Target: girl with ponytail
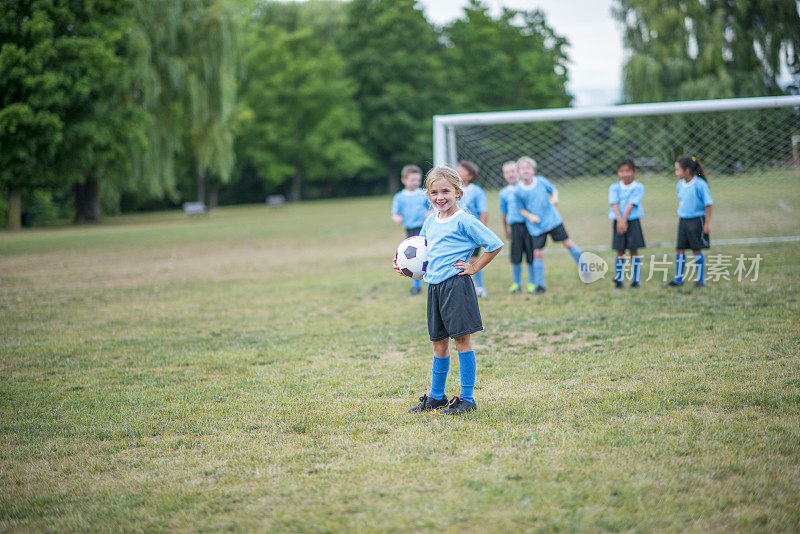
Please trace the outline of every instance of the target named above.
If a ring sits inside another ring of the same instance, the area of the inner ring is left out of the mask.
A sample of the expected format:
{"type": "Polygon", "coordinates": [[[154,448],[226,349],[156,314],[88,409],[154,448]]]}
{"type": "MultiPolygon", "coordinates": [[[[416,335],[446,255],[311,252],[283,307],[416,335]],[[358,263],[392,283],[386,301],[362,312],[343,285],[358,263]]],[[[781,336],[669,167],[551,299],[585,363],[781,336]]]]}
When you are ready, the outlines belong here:
{"type": "Polygon", "coordinates": [[[705,171],[700,162],[694,157],[680,156],[675,163],[675,175],[680,179],[676,188],[678,199],[678,208],[676,213],[680,216],[677,237],[675,268],[675,278],[664,287],[675,287],[683,285],[686,262],[685,249],[691,249],[693,253],[693,259],[697,276],[694,285],[698,287],[705,287],[705,258],[701,250],[710,246],[709,230],[713,203],[705,171]]]}

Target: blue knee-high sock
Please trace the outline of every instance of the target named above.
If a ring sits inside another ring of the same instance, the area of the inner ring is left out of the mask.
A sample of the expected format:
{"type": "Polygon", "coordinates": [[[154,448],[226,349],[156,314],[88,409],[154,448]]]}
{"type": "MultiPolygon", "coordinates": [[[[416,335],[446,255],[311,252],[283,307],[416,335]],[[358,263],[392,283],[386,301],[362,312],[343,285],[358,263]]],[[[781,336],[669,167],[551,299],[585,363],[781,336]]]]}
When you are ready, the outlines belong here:
{"type": "Polygon", "coordinates": [[[542,287],[545,287],[545,280],[544,259],[534,259],[533,264],[534,281],[534,285],[542,287]]]}
{"type": "Polygon", "coordinates": [[[528,283],[532,283],[535,284],[535,272],[534,265],[532,264],[528,264],[527,268],[528,276],[528,283]]]}
{"type": "Polygon", "coordinates": [[[482,288],[483,286],[483,271],[479,271],[473,275],[474,280],[477,287],[482,288]]]}
{"type": "Polygon", "coordinates": [[[684,273],[686,258],[685,253],[681,254],[676,253],[675,266],[675,276],[674,281],[677,283],[683,283],[684,273]]]}
{"type": "Polygon", "coordinates": [[[521,275],[522,267],[521,263],[512,264],[512,277],[513,283],[518,284],[516,285],[521,285],[521,275]]]}
{"type": "Polygon", "coordinates": [[[614,280],[617,282],[622,282],[623,278],[623,273],[625,261],[624,257],[620,257],[618,256],[615,260],[615,269],[614,280]]]}
{"type": "Polygon", "coordinates": [[[474,351],[458,352],[459,360],[459,365],[461,384],[460,397],[463,399],[474,403],[473,392],[476,374],[476,359],[474,351]]]}
{"type": "Polygon", "coordinates": [[[413,279],[412,282],[412,287],[415,289],[421,289],[421,281],[416,279],[413,279]]]}
{"type": "Polygon", "coordinates": [[[632,259],[633,281],[638,283],[640,281],[642,262],[641,256],[634,256],[632,259]]]}
{"type": "Polygon", "coordinates": [[[700,254],[694,257],[694,262],[696,266],[697,274],[697,281],[702,284],[705,284],[704,270],[705,263],[704,258],[704,254],[701,252],[700,254]]]}
{"type": "Polygon", "coordinates": [[[450,363],[450,357],[440,358],[433,356],[431,389],[429,395],[431,398],[439,400],[443,398],[445,391],[445,385],[450,363]]]}
{"type": "Polygon", "coordinates": [[[573,247],[568,250],[576,264],[580,265],[580,260],[581,252],[580,248],[576,245],[573,246],[573,247]]]}

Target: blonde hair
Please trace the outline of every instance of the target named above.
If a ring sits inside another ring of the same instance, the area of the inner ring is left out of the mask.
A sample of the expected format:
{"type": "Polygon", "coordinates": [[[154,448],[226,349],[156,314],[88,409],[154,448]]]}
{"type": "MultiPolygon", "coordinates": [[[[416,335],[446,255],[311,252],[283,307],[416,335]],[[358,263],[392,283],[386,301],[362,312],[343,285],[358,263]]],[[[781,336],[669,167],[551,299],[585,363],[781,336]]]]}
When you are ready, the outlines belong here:
{"type": "Polygon", "coordinates": [[[532,158],[531,157],[523,156],[518,159],[516,163],[517,167],[519,167],[520,163],[525,162],[532,166],[534,173],[537,169],[537,165],[536,161],[532,158]]]}
{"type": "Polygon", "coordinates": [[[437,180],[442,179],[448,182],[455,190],[456,198],[459,199],[463,196],[463,182],[460,176],[456,170],[446,166],[440,166],[430,170],[426,176],[425,181],[425,186],[426,194],[430,195],[429,191],[432,184],[437,180]]]}

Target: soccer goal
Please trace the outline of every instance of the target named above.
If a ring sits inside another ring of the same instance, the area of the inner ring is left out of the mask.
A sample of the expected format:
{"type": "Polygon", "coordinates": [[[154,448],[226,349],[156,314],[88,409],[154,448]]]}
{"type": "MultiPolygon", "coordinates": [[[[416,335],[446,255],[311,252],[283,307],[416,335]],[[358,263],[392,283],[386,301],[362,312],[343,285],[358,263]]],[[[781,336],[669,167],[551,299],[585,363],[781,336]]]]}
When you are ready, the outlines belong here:
{"type": "Polygon", "coordinates": [[[624,156],[633,156],[639,168],[639,179],[647,189],[644,222],[656,232],[658,239],[672,240],[675,221],[675,189],[674,162],[679,155],[695,156],[705,166],[715,201],[722,211],[715,225],[717,236],[731,238],[770,235],[800,235],[800,95],[642,104],[584,108],[572,108],[446,115],[434,116],[434,165],[453,165],[460,160],[470,160],[481,168],[477,183],[490,190],[505,186],[501,171],[502,163],[526,155],[538,162],[538,173],[549,178],[559,189],[562,200],[559,210],[569,210],[568,196],[580,220],[593,221],[586,226],[598,224],[607,210],[605,191],[616,178],[616,162],[624,156]]]}

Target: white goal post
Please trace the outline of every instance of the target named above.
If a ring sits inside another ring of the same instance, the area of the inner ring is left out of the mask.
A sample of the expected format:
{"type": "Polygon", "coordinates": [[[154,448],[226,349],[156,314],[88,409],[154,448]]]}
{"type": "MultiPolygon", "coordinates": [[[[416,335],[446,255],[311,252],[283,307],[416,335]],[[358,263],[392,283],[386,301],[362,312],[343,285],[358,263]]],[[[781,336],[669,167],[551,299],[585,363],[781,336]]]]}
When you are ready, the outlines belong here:
{"type": "MultiPolygon", "coordinates": [[[[706,139],[698,139],[700,145],[719,140],[713,127],[709,130],[709,118],[724,118],[724,123],[715,128],[726,130],[733,141],[759,143],[759,136],[771,143],[777,135],[762,124],[773,120],[767,114],[779,111],[779,120],[773,121],[775,128],[781,129],[789,125],[789,131],[776,132],[782,146],[776,146],[772,162],[790,160],[794,149],[792,164],[796,165],[800,128],[800,95],[620,105],[612,106],[438,115],[433,117],[433,165],[454,165],[460,159],[474,160],[479,165],[492,164],[496,166],[506,160],[528,155],[542,161],[552,158],[553,148],[569,144],[564,130],[581,130],[573,125],[590,123],[588,130],[595,130],[593,135],[578,131],[569,132],[582,143],[608,142],[608,132],[624,121],[639,132],[639,139],[622,138],[620,147],[605,146],[607,152],[641,158],[654,167],[671,165],[671,159],[683,152],[694,154],[703,151],[701,146],[696,147],[681,136],[681,131],[697,128],[706,134],[706,139]],[[553,124],[562,138],[556,143],[547,143],[544,132],[537,140],[535,125],[553,124]],[[746,132],[736,126],[737,120],[743,120],[753,135],[753,139],[743,139],[741,135],[746,132]],[[642,142],[659,135],[658,143],[642,142]],[[653,121],[661,121],[655,128],[653,121]],[[605,132],[601,124],[606,121],[605,132]],[[636,118],[648,120],[631,121],[636,118]]],[[[576,166],[575,172],[558,173],[564,176],[577,176],[591,174],[591,167],[576,166]]],[[[568,158],[585,157],[585,150],[562,149],[568,158]]],[[[712,149],[700,155],[714,167],[712,149]]],[[[751,167],[762,165],[763,161],[751,162],[751,167]]],[[[488,186],[502,186],[502,182],[496,181],[488,186]]],[[[600,172],[609,173],[607,165],[600,172]]],[[[729,162],[734,168],[737,162],[729,162]]],[[[496,176],[496,168],[490,170],[496,176]]]]}
{"type": "Polygon", "coordinates": [[[648,243],[674,241],[676,205],[674,163],[679,155],[695,156],[705,167],[715,202],[714,231],[716,238],[733,239],[800,235],[800,95],[642,104],[596,107],[441,115],[433,116],[433,164],[455,166],[459,160],[470,160],[480,169],[475,183],[491,191],[506,185],[501,170],[503,163],[526,155],[538,161],[538,171],[560,189],[560,211],[581,242],[602,243],[607,239],[608,187],[617,180],[616,165],[625,155],[634,158],[639,169],[638,178],[647,188],[644,204],[648,243]]]}

